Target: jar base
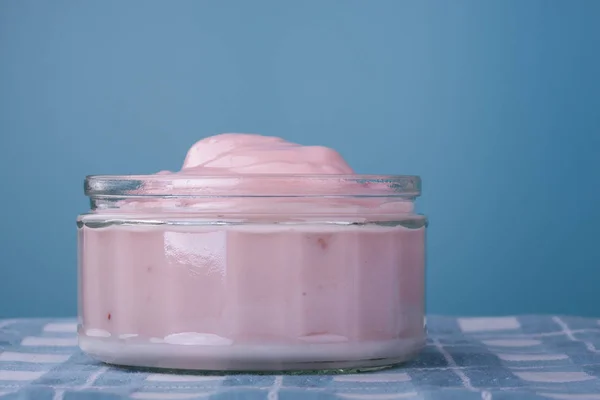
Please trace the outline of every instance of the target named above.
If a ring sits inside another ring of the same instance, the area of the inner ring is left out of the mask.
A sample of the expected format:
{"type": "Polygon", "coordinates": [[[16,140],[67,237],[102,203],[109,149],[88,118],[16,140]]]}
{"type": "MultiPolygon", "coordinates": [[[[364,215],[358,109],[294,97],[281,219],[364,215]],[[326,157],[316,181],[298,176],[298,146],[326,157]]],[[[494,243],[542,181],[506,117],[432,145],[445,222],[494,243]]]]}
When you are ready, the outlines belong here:
{"type": "Polygon", "coordinates": [[[292,345],[261,345],[237,344],[226,346],[184,345],[161,343],[124,341],[120,339],[91,337],[86,335],[79,335],[79,345],[83,352],[98,360],[109,364],[134,367],[207,371],[263,372],[322,371],[349,373],[388,367],[411,360],[417,355],[424,345],[424,337],[378,341],[343,343],[292,345]]]}

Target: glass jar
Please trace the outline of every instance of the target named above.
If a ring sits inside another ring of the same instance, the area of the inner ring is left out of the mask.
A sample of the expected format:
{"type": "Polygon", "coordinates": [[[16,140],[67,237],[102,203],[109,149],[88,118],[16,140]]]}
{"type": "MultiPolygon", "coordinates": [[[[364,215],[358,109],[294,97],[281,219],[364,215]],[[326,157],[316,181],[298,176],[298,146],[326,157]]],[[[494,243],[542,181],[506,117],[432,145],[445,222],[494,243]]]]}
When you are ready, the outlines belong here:
{"type": "Polygon", "coordinates": [[[79,345],[84,352],[99,360],[118,365],[208,370],[263,371],[342,369],[364,369],[389,366],[406,361],[417,354],[425,342],[424,305],[425,239],[426,218],[414,212],[414,200],[420,193],[420,179],[414,176],[328,175],[316,176],[276,175],[200,176],[159,174],[143,176],[87,176],[84,190],[91,202],[91,212],[78,216],[79,286],[79,345]]]}

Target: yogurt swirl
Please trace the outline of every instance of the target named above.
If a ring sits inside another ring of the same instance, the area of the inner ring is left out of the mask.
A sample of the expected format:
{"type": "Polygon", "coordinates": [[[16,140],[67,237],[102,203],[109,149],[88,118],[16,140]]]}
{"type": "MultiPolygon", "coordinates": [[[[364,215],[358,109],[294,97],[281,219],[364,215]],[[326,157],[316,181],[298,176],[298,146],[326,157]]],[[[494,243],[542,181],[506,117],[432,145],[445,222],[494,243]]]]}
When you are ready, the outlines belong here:
{"type": "Polygon", "coordinates": [[[321,146],[304,146],[286,141],[280,138],[253,134],[225,133],[203,139],[197,142],[189,149],[180,173],[200,175],[245,174],[306,174],[310,175],[333,174],[354,174],[353,170],[335,150],[321,146]]]}

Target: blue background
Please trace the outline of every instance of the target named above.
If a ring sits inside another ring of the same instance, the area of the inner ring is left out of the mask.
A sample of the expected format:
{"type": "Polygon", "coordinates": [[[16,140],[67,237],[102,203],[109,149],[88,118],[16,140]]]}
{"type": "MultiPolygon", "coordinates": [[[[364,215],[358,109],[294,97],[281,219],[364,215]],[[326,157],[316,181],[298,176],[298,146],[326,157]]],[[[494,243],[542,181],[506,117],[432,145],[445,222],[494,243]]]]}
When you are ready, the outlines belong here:
{"type": "Polygon", "coordinates": [[[81,185],[85,174],[151,173],[163,169],[178,169],[188,147],[199,138],[222,132],[252,132],[279,136],[304,144],[320,144],[337,148],[359,173],[421,174],[425,190],[419,206],[430,218],[428,265],[428,308],[431,313],[457,314],[564,313],[600,316],[600,1],[398,1],[333,1],[25,1],[0,1],[0,211],[0,316],[64,316],[76,314],[76,215],[88,209],[81,185]]]}

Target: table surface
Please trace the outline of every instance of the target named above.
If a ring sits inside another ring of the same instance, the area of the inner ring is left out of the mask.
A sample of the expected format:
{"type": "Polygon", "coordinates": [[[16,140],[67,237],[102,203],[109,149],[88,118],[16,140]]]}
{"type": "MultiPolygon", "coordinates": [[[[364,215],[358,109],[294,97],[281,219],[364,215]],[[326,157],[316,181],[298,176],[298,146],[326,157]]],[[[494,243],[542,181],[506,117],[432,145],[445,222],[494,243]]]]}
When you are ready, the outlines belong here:
{"type": "Polygon", "coordinates": [[[338,399],[600,399],[600,321],[595,319],[563,316],[515,316],[486,318],[458,318],[431,316],[427,318],[428,336],[427,346],[416,360],[400,367],[371,373],[344,375],[221,375],[161,373],[110,367],[89,358],[77,348],[75,320],[20,319],[0,320],[0,399],[28,399],[51,400],[89,398],[96,399],[265,399],[269,400],[338,399]]]}

